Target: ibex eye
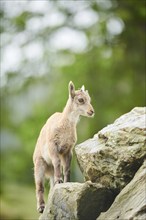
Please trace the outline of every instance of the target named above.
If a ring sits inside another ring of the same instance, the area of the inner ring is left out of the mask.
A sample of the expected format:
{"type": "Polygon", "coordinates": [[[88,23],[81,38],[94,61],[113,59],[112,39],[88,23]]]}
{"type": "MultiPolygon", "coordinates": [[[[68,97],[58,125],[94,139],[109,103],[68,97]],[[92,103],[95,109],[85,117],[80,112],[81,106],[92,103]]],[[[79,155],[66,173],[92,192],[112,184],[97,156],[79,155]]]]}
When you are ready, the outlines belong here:
{"type": "Polygon", "coordinates": [[[84,103],[84,99],[82,98],[81,98],[77,100],[81,103],[84,103]]]}

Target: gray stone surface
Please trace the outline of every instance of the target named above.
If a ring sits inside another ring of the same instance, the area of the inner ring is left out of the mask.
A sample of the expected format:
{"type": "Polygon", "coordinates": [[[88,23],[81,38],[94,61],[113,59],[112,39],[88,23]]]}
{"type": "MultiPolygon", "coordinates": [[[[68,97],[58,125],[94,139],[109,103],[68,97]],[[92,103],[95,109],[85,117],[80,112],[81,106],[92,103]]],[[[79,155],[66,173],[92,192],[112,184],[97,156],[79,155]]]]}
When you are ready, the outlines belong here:
{"type": "Polygon", "coordinates": [[[130,112],[122,116],[116,120],[113,124],[109,125],[100,131],[92,138],[75,147],[76,156],[80,167],[86,180],[90,180],[93,182],[101,183],[103,185],[115,189],[119,191],[132,179],[135,173],[141,165],[143,161],[146,156],[146,144],[145,140],[146,130],[146,108],[142,107],[137,107],[130,112]]]}
{"type": "Polygon", "coordinates": [[[145,220],[146,218],[146,161],[141,168],[138,171],[131,182],[124,188],[116,198],[114,202],[110,208],[107,212],[101,214],[97,219],[98,220],[107,220],[105,219],[112,220],[117,220],[115,219],[124,220],[145,220]]]}
{"type": "Polygon", "coordinates": [[[84,182],[86,183],[67,183],[59,184],[55,185],[54,189],[49,195],[48,203],[45,209],[43,214],[41,215],[40,220],[91,220],[95,220],[98,215],[103,211],[106,211],[109,207],[113,201],[114,197],[112,192],[108,189],[99,184],[97,184],[89,182],[84,182]]]}

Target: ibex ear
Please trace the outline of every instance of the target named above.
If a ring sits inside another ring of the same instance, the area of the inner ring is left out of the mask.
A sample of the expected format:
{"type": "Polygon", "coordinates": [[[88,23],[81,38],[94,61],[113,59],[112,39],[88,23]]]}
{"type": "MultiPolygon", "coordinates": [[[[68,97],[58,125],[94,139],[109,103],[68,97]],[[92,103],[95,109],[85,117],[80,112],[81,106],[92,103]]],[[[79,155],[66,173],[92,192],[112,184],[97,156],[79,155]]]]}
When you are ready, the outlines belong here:
{"type": "Polygon", "coordinates": [[[71,98],[74,98],[75,96],[75,87],[72,81],[70,81],[69,84],[69,94],[71,98]]]}
{"type": "Polygon", "coordinates": [[[85,86],[83,85],[80,90],[83,91],[85,91],[85,86]]]}

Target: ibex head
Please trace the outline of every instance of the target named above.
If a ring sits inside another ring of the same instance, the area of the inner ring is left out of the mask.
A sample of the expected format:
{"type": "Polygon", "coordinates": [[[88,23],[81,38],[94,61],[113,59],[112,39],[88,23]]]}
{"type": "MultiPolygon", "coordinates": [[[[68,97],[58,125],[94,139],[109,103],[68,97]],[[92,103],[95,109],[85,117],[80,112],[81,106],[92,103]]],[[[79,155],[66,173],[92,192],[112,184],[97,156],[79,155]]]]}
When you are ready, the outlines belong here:
{"type": "Polygon", "coordinates": [[[70,81],[69,84],[69,98],[71,99],[72,105],[73,110],[77,112],[80,116],[81,115],[89,117],[93,117],[94,115],[94,110],[92,105],[91,104],[91,99],[87,90],[85,90],[84,84],[79,90],[75,90],[75,87],[72,81],[70,81]]]}

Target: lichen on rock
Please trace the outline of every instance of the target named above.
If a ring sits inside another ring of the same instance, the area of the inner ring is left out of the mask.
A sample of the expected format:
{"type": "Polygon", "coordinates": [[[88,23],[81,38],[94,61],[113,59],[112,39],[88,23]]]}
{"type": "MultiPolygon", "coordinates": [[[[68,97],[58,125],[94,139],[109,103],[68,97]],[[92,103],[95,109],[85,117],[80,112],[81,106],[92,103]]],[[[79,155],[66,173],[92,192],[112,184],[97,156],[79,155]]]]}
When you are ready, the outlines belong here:
{"type": "Polygon", "coordinates": [[[100,183],[106,186],[120,191],[133,177],[135,173],[141,165],[143,161],[146,156],[146,144],[145,139],[146,131],[145,118],[146,108],[134,108],[132,111],[122,116],[118,119],[112,124],[104,128],[100,131],[92,138],[75,147],[76,156],[80,167],[86,180],[90,180],[94,182],[100,183]]]}

